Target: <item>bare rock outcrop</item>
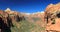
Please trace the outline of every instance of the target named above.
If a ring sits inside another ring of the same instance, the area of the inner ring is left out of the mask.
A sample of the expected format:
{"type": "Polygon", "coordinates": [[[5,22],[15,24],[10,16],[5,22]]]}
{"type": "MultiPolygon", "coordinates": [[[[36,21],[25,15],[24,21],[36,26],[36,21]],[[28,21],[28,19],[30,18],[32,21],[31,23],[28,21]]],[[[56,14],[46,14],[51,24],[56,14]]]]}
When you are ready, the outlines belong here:
{"type": "Polygon", "coordinates": [[[8,13],[4,12],[5,11],[0,10],[0,29],[1,31],[0,32],[9,32],[7,30],[11,31],[10,30],[11,25],[13,25],[11,21],[8,16],[8,13]]]}
{"type": "Polygon", "coordinates": [[[23,20],[24,18],[23,14],[22,16],[19,15],[21,14],[15,11],[11,11],[8,7],[5,11],[0,10],[0,24],[1,22],[0,27],[0,32],[6,32],[10,31],[8,32],[11,32],[10,28],[13,26],[14,20],[15,22],[18,21],[16,22],[23,20]],[[8,30],[8,31],[7,31],[7,30],[8,30]]]}
{"type": "Polygon", "coordinates": [[[58,4],[52,4],[48,5],[45,11],[45,20],[47,24],[46,28],[47,30],[60,31],[60,25],[59,27],[60,21],[60,3],[56,3],[58,4]]]}

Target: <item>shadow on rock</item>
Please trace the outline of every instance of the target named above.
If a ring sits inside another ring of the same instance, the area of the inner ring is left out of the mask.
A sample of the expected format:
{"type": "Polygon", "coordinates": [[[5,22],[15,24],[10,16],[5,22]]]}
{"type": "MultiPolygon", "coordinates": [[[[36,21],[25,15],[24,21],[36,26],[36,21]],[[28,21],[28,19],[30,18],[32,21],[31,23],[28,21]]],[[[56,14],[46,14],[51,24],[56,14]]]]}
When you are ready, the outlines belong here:
{"type": "Polygon", "coordinates": [[[11,29],[10,29],[13,25],[11,20],[8,16],[7,19],[7,23],[5,22],[4,21],[0,16],[0,27],[1,31],[0,32],[11,32],[11,29]]]}

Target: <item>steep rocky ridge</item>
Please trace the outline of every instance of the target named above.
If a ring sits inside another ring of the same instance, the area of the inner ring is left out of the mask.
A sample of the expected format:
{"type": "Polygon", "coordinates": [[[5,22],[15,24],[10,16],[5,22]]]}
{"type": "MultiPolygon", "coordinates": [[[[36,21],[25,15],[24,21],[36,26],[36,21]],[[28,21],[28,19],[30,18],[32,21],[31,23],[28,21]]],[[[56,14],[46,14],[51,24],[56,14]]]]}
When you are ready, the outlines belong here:
{"type": "Polygon", "coordinates": [[[45,11],[45,20],[47,24],[46,28],[47,30],[47,32],[60,32],[60,25],[59,27],[60,21],[60,3],[56,3],[58,4],[52,4],[48,5],[45,11]]]}

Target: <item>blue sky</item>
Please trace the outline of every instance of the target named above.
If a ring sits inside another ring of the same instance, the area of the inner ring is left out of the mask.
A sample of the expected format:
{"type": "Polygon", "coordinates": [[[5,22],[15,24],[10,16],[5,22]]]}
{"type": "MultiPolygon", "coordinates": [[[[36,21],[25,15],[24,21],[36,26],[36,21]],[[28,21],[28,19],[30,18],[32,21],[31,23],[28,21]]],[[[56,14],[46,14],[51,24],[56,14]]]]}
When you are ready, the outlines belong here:
{"type": "Polygon", "coordinates": [[[11,10],[15,10],[19,12],[32,13],[40,11],[38,12],[43,11],[44,11],[48,4],[49,5],[51,3],[55,4],[59,2],[60,2],[60,0],[0,0],[0,8],[1,10],[5,10],[6,8],[10,8],[11,10]]]}

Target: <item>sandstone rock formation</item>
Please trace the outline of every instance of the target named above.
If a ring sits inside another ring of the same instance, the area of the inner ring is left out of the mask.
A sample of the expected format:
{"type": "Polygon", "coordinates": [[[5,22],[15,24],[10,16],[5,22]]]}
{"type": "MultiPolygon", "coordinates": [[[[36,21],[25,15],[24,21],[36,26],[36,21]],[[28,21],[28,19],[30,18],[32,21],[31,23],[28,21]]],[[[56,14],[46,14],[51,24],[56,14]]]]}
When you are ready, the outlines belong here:
{"type": "Polygon", "coordinates": [[[12,11],[8,8],[4,11],[0,10],[0,24],[1,22],[0,26],[1,24],[0,29],[1,31],[0,32],[2,32],[6,31],[7,32],[6,30],[9,30],[10,31],[11,26],[13,26],[14,21],[20,21],[25,18],[23,17],[25,16],[20,16],[20,14],[18,12],[12,11]]]}
{"type": "Polygon", "coordinates": [[[48,5],[45,11],[45,20],[47,23],[46,29],[50,31],[60,31],[60,3],[56,4],[52,4],[48,5]]]}
{"type": "Polygon", "coordinates": [[[9,30],[10,32],[10,28],[12,24],[12,23],[9,18],[7,13],[1,10],[0,11],[0,21],[1,25],[0,23],[1,26],[0,27],[1,31],[0,32],[2,32],[6,31],[7,32],[6,30],[9,30]]]}

